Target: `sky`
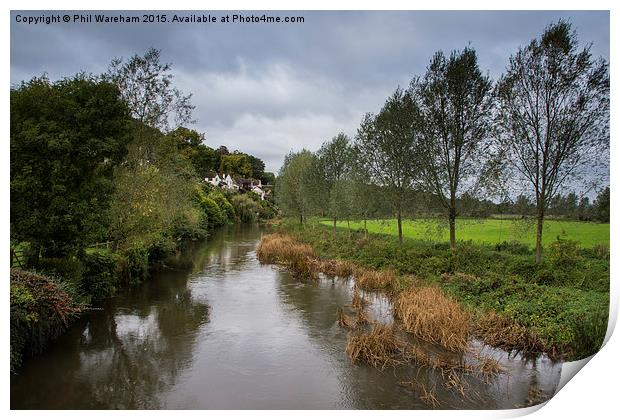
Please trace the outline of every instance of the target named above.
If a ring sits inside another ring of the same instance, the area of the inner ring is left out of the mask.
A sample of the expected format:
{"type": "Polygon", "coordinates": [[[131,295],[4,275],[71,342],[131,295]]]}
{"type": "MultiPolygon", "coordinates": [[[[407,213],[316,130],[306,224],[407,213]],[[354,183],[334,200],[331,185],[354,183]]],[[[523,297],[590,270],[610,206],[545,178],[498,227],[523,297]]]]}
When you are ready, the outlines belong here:
{"type": "MultiPolygon", "coordinates": [[[[224,145],[264,159],[268,171],[277,172],[288,152],[302,149],[317,150],[323,142],[341,132],[354,136],[364,113],[378,111],[388,96],[399,86],[406,87],[414,76],[423,74],[434,52],[441,50],[447,53],[469,46],[476,49],[481,69],[495,80],[502,74],[511,54],[541,34],[546,26],[562,18],[568,19],[576,30],[582,45],[592,44],[592,54],[609,60],[609,12],[605,11],[512,11],[490,12],[469,11],[353,12],[265,12],[267,16],[302,16],[304,23],[74,23],[29,24],[16,21],[17,17],[63,15],[64,12],[12,11],[10,32],[11,85],[46,73],[52,81],[84,71],[96,74],[105,72],[112,58],[143,54],[150,46],[161,50],[163,61],[171,63],[175,86],[185,93],[192,93],[195,124],[191,127],[205,134],[205,144],[214,148],[224,145]]],[[[261,16],[263,12],[160,12],[168,16],[210,15],[219,18],[236,13],[261,16]]],[[[131,16],[143,16],[142,12],[80,12],[82,13],[131,16]]]]}

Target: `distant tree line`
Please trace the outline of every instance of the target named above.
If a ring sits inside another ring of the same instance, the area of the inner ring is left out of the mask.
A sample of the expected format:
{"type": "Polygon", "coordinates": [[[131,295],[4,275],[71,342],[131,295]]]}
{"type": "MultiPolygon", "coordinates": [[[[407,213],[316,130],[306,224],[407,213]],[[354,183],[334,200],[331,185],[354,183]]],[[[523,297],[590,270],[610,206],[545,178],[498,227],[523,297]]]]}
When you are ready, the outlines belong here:
{"type": "Polygon", "coordinates": [[[511,56],[504,74],[495,83],[479,69],[476,51],[470,47],[445,55],[440,51],[434,54],[424,75],[414,77],[407,89],[397,88],[378,112],[365,114],[353,140],[341,132],[314,153],[305,150],[287,155],[277,179],[276,199],[285,214],[298,217],[301,222],[308,216],[317,215],[331,218],[335,229],[337,220],[386,216],[395,217],[401,242],[403,217],[440,211],[449,226],[451,248],[456,246],[456,217],[470,215],[488,215],[496,212],[530,215],[536,218],[536,262],[541,263],[543,223],[546,216],[558,215],[585,220],[608,221],[609,189],[603,190],[593,205],[574,194],[560,195],[567,185],[598,183],[600,173],[609,169],[609,86],[608,63],[592,57],[589,46],[580,49],[576,33],[568,22],[561,20],[546,28],[543,34],[511,56]]]}

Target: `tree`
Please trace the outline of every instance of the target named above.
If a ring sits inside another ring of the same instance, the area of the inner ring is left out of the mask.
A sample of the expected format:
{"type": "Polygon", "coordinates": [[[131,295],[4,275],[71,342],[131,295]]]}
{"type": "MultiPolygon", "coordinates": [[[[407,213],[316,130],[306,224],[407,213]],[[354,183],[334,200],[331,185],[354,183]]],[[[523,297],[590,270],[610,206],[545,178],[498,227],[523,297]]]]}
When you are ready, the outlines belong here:
{"type": "Polygon", "coordinates": [[[305,149],[297,153],[289,153],[285,158],[284,163],[279,173],[276,183],[276,201],[285,215],[299,217],[300,223],[303,224],[304,218],[313,213],[316,209],[318,200],[315,194],[320,190],[316,186],[314,178],[316,165],[316,157],[309,151],[305,149]]]}
{"type": "Polygon", "coordinates": [[[261,159],[251,155],[247,155],[251,166],[251,174],[250,176],[255,179],[262,179],[264,175],[265,164],[264,163],[261,159]]]}
{"type": "Polygon", "coordinates": [[[181,155],[191,163],[199,179],[204,179],[209,172],[218,170],[220,165],[220,160],[219,153],[215,150],[209,147],[204,144],[204,135],[193,130],[183,127],[179,127],[167,135],[174,138],[181,155]]]}
{"type": "Polygon", "coordinates": [[[597,197],[594,203],[594,210],[596,219],[601,222],[605,223],[609,223],[610,219],[610,188],[606,187],[597,197]]]}
{"type": "Polygon", "coordinates": [[[11,239],[30,242],[33,251],[35,265],[40,251],[49,256],[64,256],[81,249],[88,241],[95,240],[102,236],[108,221],[113,169],[124,158],[129,137],[129,112],[115,85],[84,73],[52,83],[45,77],[33,79],[11,89],[10,97],[11,123],[10,137],[11,239]]]}
{"type": "Polygon", "coordinates": [[[366,114],[357,133],[354,145],[356,155],[365,172],[370,176],[369,182],[381,187],[382,195],[390,206],[397,219],[399,242],[403,242],[402,227],[402,217],[405,201],[412,188],[419,182],[420,133],[419,128],[420,120],[418,107],[410,93],[398,88],[387,100],[378,115],[366,114]]]}
{"type": "Polygon", "coordinates": [[[323,144],[317,153],[320,175],[326,197],[325,205],[327,212],[333,220],[333,232],[336,233],[337,218],[349,213],[347,203],[347,188],[345,188],[345,183],[349,174],[351,165],[351,151],[350,140],[343,132],[339,134],[323,144]]]}
{"type": "Polygon", "coordinates": [[[234,153],[234,154],[221,155],[220,166],[219,168],[220,172],[225,173],[242,176],[247,178],[252,176],[252,165],[250,160],[248,156],[242,153],[234,153]]]}
{"type": "Polygon", "coordinates": [[[530,184],[534,192],[537,212],[537,226],[535,258],[537,263],[542,263],[542,236],[545,213],[551,199],[568,181],[582,181],[587,177],[596,179],[596,170],[608,160],[609,136],[609,84],[608,65],[603,59],[593,60],[588,46],[579,51],[577,36],[568,22],[562,20],[546,28],[540,39],[535,39],[511,57],[506,73],[500,79],[497,86],[498,110],[498,123],[502,148],[518,179],[530,184]]]}
{"type": "Polygon", "coordinates": [[[462,52],[454,51],[447,59],[441,51],[434,55],[424,77],[413,81],[411,87],[413,94],[418,96],[423,120],[423,130],[424,138],[420,170],[423,175],[424,188],[429,192],[437,195],[447,214],[450,232],[450,242],[452,249],[456,247],[455,221],[459,212],[458,199],[463,190],[472,197],[480,176],[483,172],[483,164],[491,161],[484,158],[490,153],[489,130],[491,125],[492,93],[492,84],[488,76],[484,76],[479,69],[475,50],[466,47],[462,52]]]}
{"type": "Polygon", "coordinates": [[[190,103],[191,95],[185,95],[172,85],[173,76],[171,72],[171,63],[160,63],[161,51],[150,47],[143,56],[134,55],[126,62],[121,58],[114,58],[109,67],[107,77],[120,88],[123,99],[127,104],[133,117],[144,125],[159,129],[164,132],[169,131],[171,119],[175,127],[192,122],[192,113],[195,107],[190,103]]]}

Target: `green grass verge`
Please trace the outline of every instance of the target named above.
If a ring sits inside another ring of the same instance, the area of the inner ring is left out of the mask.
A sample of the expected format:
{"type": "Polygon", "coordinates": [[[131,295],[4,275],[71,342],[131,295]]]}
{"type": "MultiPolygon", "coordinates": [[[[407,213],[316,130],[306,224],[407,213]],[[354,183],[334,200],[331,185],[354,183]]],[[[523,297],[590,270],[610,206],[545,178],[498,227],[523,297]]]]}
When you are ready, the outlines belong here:
{"type": "Polygon", "coordinates": [[[311,244],[321,258],[348,260],[373,269],[393,268],[401,275],[412,274],[440,287],[468,307],[475,316],[491,311],[507,316],[537,335],[544,343],[549,352],[566,360],[574,360],[594,354],[600,348],[606,331],[609,305],[609,252],[607,247],[581,248],[573,241],[562,241],[548,244],[542,266],[535,265],[533,253],[527,246],[516,243],[503,243],[499,245],[489,245],[466,242],[459,243],[456,251],[452,253],[447,243],[417,240],[406,237],[402,247],[395,236],[371,234],[365,237],[364,233],[339,229],[335,237],[329,227],[321,223],[314,223],[302,227],[292,222],[284,225],[285,229],[299,240],[311,244]]]}
{"type": "MultiPolygon", "coordinates": [[[[494,244],[504,242],[518,242],[533,247],[535,243],[535,219],[517,220],[485,219],[458,219],[456,230],[457,240],[466,241],[471,240],[478,243],[494,244]]],[[[597,223],[573,221],[545,220],[543,232],[543,244],[553,243],[558,238],[577,241],[583,247],[591,247],[597,245],[609,245],[610,238],[609,233],[611,225],[597,223]]],[[[417,219],[403,221],[403,236],[413,239],[435,241],[449,241],[449,232],[447,222],[435,219],[417,219]]],[[[370,233],[397,235],[397,226],[395,218],[385,220],[369,220],[366,225],[370,233]]],[[[365,224],[361,221],[352,221],[349,226],[353,229],[362,229],[365,224]]],[[[336,225],[341,228],[347,228],[348,224],[344,221],[340,221],[336,225]]],[[[320,223],[331,226],[333,222],[326,220],[320,223]]]]}

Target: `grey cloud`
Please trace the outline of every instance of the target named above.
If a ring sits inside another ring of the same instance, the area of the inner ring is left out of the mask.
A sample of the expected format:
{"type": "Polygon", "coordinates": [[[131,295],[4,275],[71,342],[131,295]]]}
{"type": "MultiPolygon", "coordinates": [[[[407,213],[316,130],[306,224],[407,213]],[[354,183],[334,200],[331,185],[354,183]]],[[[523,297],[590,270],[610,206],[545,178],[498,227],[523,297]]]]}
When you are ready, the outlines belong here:
{"type": "MultiPolygon", "coordinates": [[[[161,49],[164,60],[172,62],[177,84],[183,91],[192,92],[196,109],[197,129],[207,133],[207,143],[213,146],[222,144],[252,153],[264,159],[269,170],[277,171],[285,154],[292,149],[317,148],[321,142],[342,130],[353,136],[364,112],[377,110],[390,92],[398,85],[407,85],[412,76],[423,72],[434,51],[461,49],[470,43],[478,52],[482,67],[495,79],[501,74],[510,55],[541,33],[545,26],[563,17],[571,20],[584,43],[593,42],[593,54],[609,59],[609,12],[576,12],[531,11],[507,12],[265,12],[269,15],[298,15],[306,17],[302,24],[139,24],[135,25],[87,24],[27,25],[14,22],[16,14],[37,15],[50,12],[15,12],[11,13],[11,84],[47,72],[53,80],[82,70],[95,73],[103,72],[113,57],[143,53],[149,46],[161,49]]],[[[220,17],[228,12],[210,12],[220,17]]],[[[142,15],[142,11],[122,14],[142,15]]],[[[182,12],[161,12],[169,15],[182,12]]]]}

